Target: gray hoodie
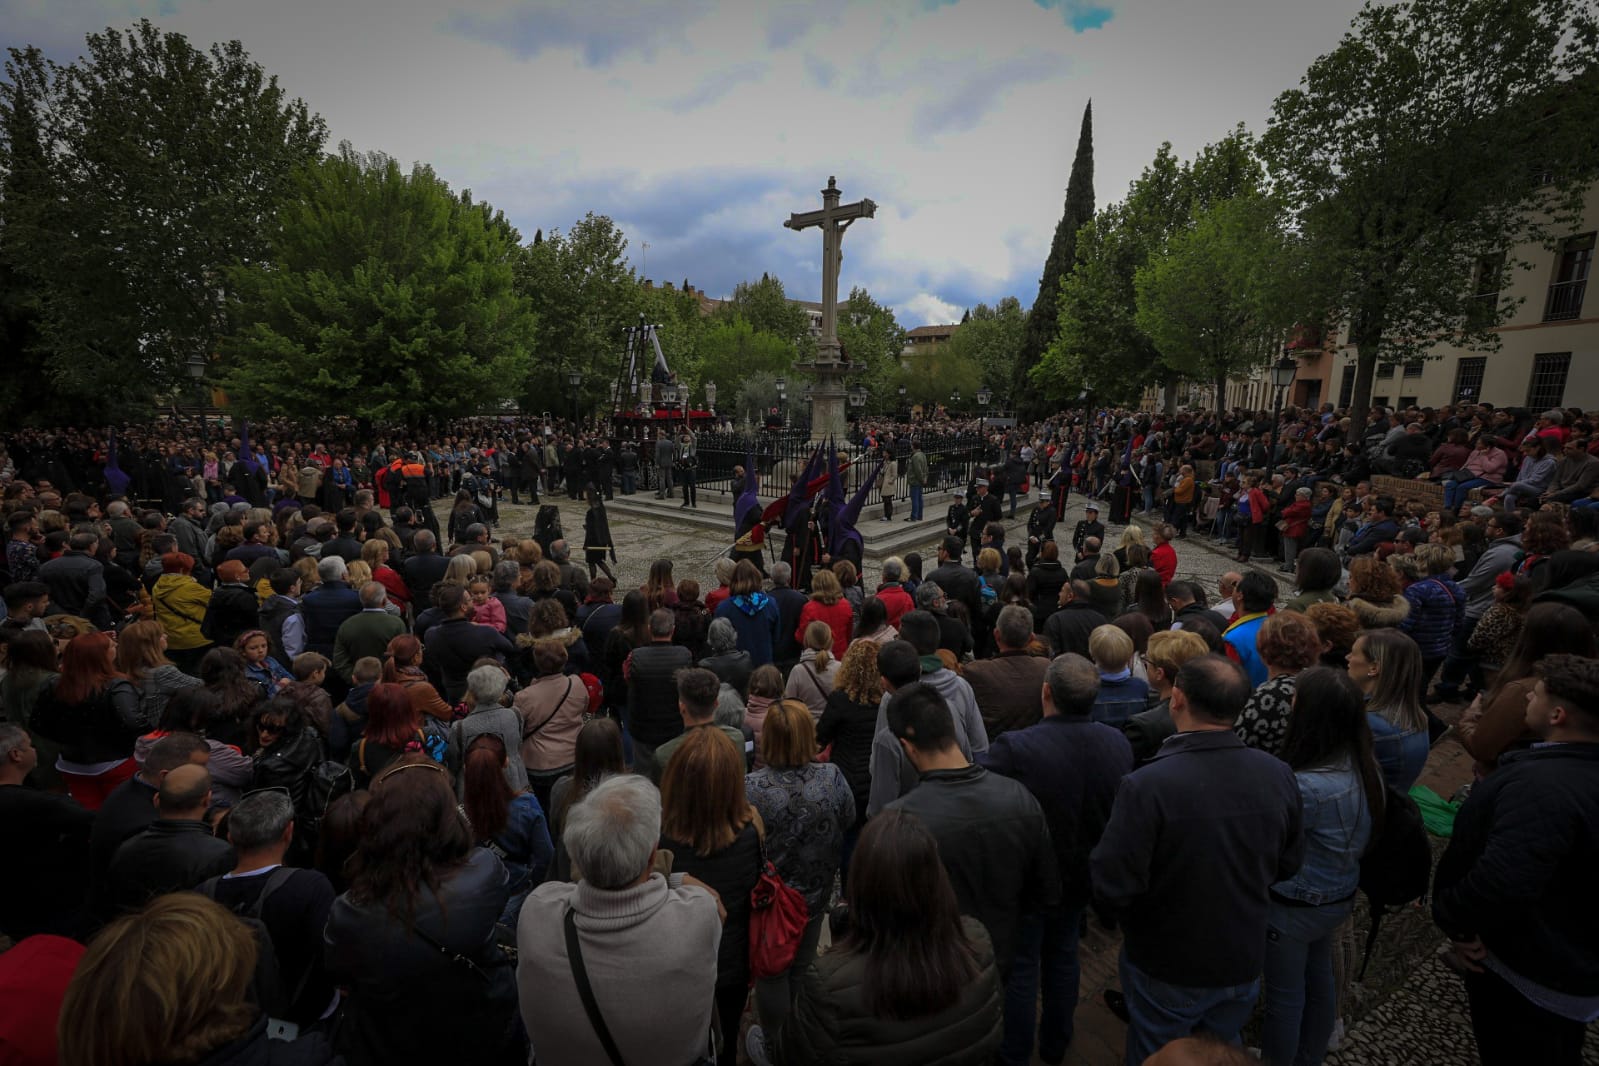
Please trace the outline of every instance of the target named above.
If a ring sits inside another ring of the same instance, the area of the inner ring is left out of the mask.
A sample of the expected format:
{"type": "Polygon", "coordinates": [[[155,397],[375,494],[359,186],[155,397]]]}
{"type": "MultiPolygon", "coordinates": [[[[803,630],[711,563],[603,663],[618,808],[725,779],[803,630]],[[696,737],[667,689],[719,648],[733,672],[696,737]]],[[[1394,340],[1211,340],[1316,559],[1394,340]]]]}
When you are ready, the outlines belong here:
{"type": "MultiPolygon", "coordinates": [[[[891,696],[885,694],[880,703],[871,755],[871,782],[867,807],[867,817],[874,816],[887,804],[910,792],[918,783],[919,775],[904,753],[901,745],[888,726],[886,711],[891,696]]],[[[939,692],[951,709],[957,745],[968,759],[987,751],[989,744],[985,726],[969,683],[940,664],[939,669],[928,671],[924,657],[924,671],[920,680],[939,692]]]]}

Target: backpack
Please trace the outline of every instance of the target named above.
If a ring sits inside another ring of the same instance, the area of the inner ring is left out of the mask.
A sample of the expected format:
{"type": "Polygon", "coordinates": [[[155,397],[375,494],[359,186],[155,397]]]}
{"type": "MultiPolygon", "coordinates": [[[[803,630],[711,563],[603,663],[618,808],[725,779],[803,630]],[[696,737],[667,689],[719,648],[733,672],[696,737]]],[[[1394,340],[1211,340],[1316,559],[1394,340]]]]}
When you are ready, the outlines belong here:
{"type": "MultiPolygon", "coordinates": [[[[254,978],[255,999],[262,1012],[270,1019],[283,1019],[303,991],[313,968],[308,965],[292,989],[285,989],[273,941],[262,917],[267,899],[293,876],[295,869],[281,866],[266,875],[262,890],[251,903],[241,902],[230,909],[251,931],[258,943],[259,951],[254,978]]],[[[210,878],[197,885],[194,890],[212,901],[217,902],[217,888],[223,878],[219,875],[210,878]]]]}
{"type": "Polygon", "coordinates": [[[1385,912],[1423,898],[1430,883],[1432,855],[1426,827],[1417,804],[1409,795],[1389,785],[1385,786],[1383,823],[1360,860],[1359,888],[1367,895],[1370,906],[1371,923],[1366,942],[1360,975],[1362,979],[1385,912]]]}
{"type": "Polygon", "coordinates": [[[304,808],[299,829],[314,839],[329,806],[341,796],[355,791],[354,774],[346,764],[333,760],[325,760],[312,767],[306,778],[304,808]]]}

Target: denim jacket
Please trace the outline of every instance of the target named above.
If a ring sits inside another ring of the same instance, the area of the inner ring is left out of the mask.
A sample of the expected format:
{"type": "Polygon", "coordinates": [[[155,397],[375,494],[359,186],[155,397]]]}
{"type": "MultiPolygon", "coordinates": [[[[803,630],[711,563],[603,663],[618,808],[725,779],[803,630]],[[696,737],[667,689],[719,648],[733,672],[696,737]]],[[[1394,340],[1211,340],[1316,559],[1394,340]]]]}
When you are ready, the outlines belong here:
{"type": "Polygon", "coordinates": [[[1371,834],[1371,820],[1360,775],[1350,762],[1345,762],[1295,772],[1301,796],[1305,846],[1303,864],[1294,876],[1271,886],[1272,895],[1310,905],[1320,905],[1345,900],[1357,891],[1359,876],[1359,861],[1371,834]]]}
{"type": "Polygon", "coordinates": [[[1431,742],[1426,730],[1403,730],[1377,711],[1368,711],[1367,717],[1372,734],[1374,751],[1387,784],[1402,792],[1408,792],[1421,773],[1427,759],[1431,742]]]}

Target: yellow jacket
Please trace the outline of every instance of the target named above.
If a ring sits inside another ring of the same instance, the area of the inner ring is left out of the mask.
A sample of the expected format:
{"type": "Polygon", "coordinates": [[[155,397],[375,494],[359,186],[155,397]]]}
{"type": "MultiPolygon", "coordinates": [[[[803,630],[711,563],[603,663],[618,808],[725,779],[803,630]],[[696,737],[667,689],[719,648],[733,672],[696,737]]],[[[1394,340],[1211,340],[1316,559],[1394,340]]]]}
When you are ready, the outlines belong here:
{"type": "Polygon", "coordinates": [[[161,624],[167,635],[169,648],[181,651],[196,649],[211,643],[201,634],[201,627],[212,592],[189,576],[181,574],[163,574],[157,579],[151,593],[155,620],[161,624]]]}

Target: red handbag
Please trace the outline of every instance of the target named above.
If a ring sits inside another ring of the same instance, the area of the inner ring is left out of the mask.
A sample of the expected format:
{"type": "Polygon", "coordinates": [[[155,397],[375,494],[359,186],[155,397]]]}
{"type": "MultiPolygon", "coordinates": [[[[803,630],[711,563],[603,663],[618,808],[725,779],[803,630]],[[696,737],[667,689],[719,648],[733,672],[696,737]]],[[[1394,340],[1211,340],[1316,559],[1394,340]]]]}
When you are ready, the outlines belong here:
{"type": "Polygon", "coordinates": [[[762,853],[762,869],[750,896],[749,953],[751,981],[783,974],[792,964],[809,919],[809,909],[804,895],[783,881],[766,855],[764,832],[757,821],[762,853]]]}

